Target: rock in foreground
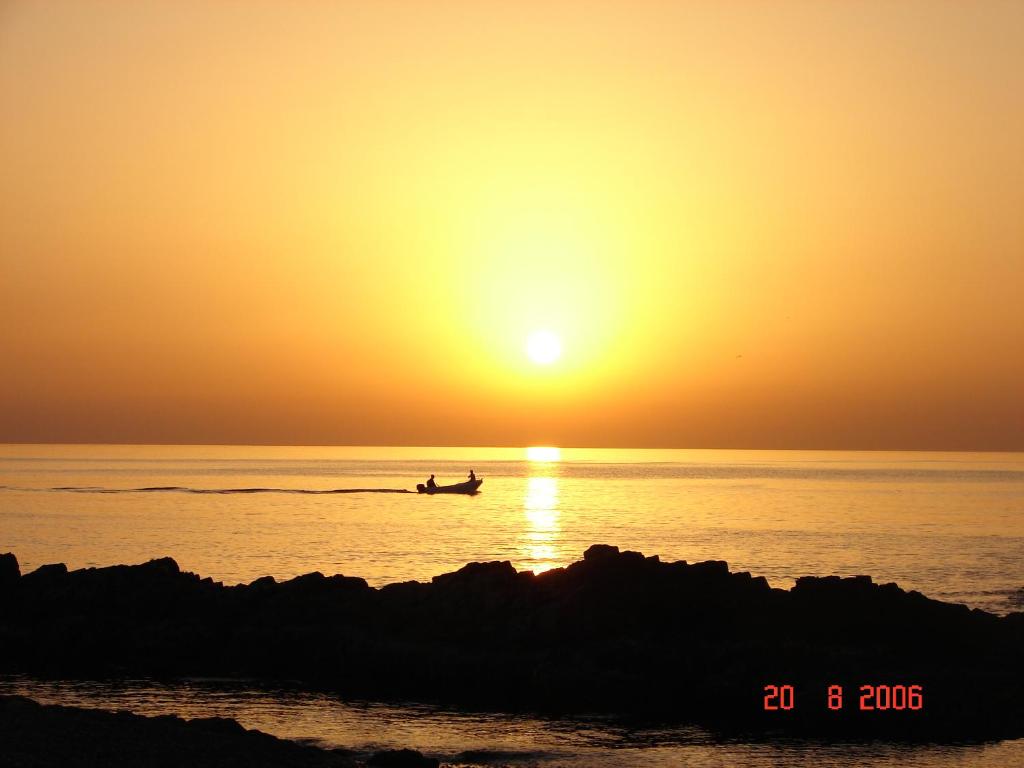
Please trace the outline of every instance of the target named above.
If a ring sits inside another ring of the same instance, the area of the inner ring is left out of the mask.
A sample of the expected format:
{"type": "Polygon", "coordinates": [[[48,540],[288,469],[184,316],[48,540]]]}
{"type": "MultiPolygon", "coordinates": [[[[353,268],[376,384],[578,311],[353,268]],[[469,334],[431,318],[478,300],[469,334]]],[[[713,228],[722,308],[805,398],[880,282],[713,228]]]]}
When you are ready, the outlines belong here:
{"type": "Polygon", "coordinates": [[[244,728],[234,720],[211,718],[190,721],[171,716],[146,717],[129,713],[39,704],[20,696],[0,696],[0,763],[5,766],[41,768],[203,768],[243,767],[248,768],[347,768],[355,764],[345,753],[296,743],[244,728]]]}
{"type": "Polygon", "coordinates": [[[285,677],[349,695],[378,699],[413,699],[553,713],[593,712],[701,723],[725,730],[917,739],[1024,737],[1024,613],[1001,617],[872,582],[870,578],[801,578],[792,590],[771,589],[764,579],[729,571],[725,562],[671,563],[597,544],[578,563],[538,575],[516,572],[509,562],[475,563],[426,583],[410,582],[373,589],[363,579],[314,573],[280,583],[269,577],[231,588],[180,570],[173,560],[77,571],[48,566],[21,577],[14,563],[0,587],[0,671],[71,677],[123,675],[285,677]]]}

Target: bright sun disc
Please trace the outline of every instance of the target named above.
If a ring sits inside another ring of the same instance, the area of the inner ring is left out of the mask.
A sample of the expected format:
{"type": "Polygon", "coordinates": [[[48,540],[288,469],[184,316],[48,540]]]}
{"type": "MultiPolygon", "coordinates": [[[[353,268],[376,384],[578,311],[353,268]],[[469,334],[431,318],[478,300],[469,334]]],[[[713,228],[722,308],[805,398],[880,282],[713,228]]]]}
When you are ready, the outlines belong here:
{"type": "Polygon", "coordinates": [[[528,356],[535,364],[547,365],[556,361],[561,355],[561,343],[557,336],[548,331],[536,331],[528,337],[526,348],[528,356]]]}

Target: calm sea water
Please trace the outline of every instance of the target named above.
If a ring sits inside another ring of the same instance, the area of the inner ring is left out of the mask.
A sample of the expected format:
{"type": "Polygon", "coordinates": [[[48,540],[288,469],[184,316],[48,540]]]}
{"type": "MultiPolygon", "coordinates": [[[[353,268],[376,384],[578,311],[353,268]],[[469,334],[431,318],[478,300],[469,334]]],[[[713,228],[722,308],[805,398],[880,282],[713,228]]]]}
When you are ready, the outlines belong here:
{"type": "Polygon", "coordinates": [[[373,585],[411,579],[424,580],[476,560],[510,560],[517,568],[538,571],[576,561],[590,543],[608,543],[673,560],[725,559],[732,568],[766,576],[774,586],[788,587],[797,575],[866,574],[935,596],[1002,613],[1013,609],[1024,589],[1024,454],[641,450],[564,450],[473,448],[298,448],[178,446],[0,446],[0,550],[16,552],[24,571],[58,560],[73,568],[139,562],[169,554],[184,568],[229,583],[246,582],[263,575],[287,578],[313,570],[365,577],[373,585]],[[305,493],[338,489],[413,489],[433,471],[441,483],[462,481],[471,467],[486,481],[473,497],[382,493],[305,493]]]}
{"type": "MultiPolygon", "coordinates": [[[[1024,454],[450,448],[300,448],[177,446],[0,446],[0,551],[15,551],[24,571],[59,560],[73,568],[137,562],[170,554],[184,568],[232,584],[269,574],[281,579],[315,570],[361,576],[374,585],[409,579],[425,580],[474,560],[510,560],[517,568],[538,571],[572,562],[592,543],[609,543],[670,559],[721,559],[787,588],[798,575],[867,574],[935,597],[1004,613],[1024,606],[1024,454]],[[441,483],[461,481],[471,467],[485,481],[480,494],[471,497],[372,492],[321,493],[338,489],[412,490],[433,471],[441,483]]],[[[738,765],[893,766],[1024,765],[1024,742],[965,747],[910,748],[881,745],[853,747],[800,742],[780,745],[716,744],[696,730],[630,731],[606,722],[550,721],[380,705],[359,705],[308,694],[206,684],[89,686],[8,679],[0,689],[24,691],[41,699],[191,715],[224,714],[278,735],[315,738],[344,747],[415,746],[448,758],[471,749],[508,753],[474,758],[476,762],[551,765],[738,765]]]]}

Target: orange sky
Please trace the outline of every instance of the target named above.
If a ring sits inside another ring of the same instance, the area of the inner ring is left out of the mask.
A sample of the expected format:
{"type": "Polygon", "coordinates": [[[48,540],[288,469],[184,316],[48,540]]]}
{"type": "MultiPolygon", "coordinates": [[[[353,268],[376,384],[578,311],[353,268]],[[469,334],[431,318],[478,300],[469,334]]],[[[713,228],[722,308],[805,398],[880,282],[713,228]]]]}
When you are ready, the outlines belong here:
{"type": "Polygon", "coordinates": [[[465,0],[335,2],[6,0],[0,17],[0,441],[32,441],[984,449],[1024,449],[1024,6],[1019,2],[493,2],[465,0]],[[563,342],[561,360],[538,367],[523,353],[527,336],[547,328],[563,342]]]}

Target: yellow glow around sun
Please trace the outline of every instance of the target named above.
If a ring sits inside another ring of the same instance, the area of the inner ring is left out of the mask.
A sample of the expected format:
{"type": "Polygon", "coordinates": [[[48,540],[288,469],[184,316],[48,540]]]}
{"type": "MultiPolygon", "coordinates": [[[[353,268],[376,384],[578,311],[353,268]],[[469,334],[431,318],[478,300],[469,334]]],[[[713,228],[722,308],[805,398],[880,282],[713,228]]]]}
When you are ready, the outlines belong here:
{"type": "Polygon", "coordinates": [[[558,360],[561,356],[562,348],[560,339],[554,334],[549,331],[540,330],[533,333],[527,339],[526,349],[528,357],[535,363],[541,365],[548,365],[558,360]]]}

